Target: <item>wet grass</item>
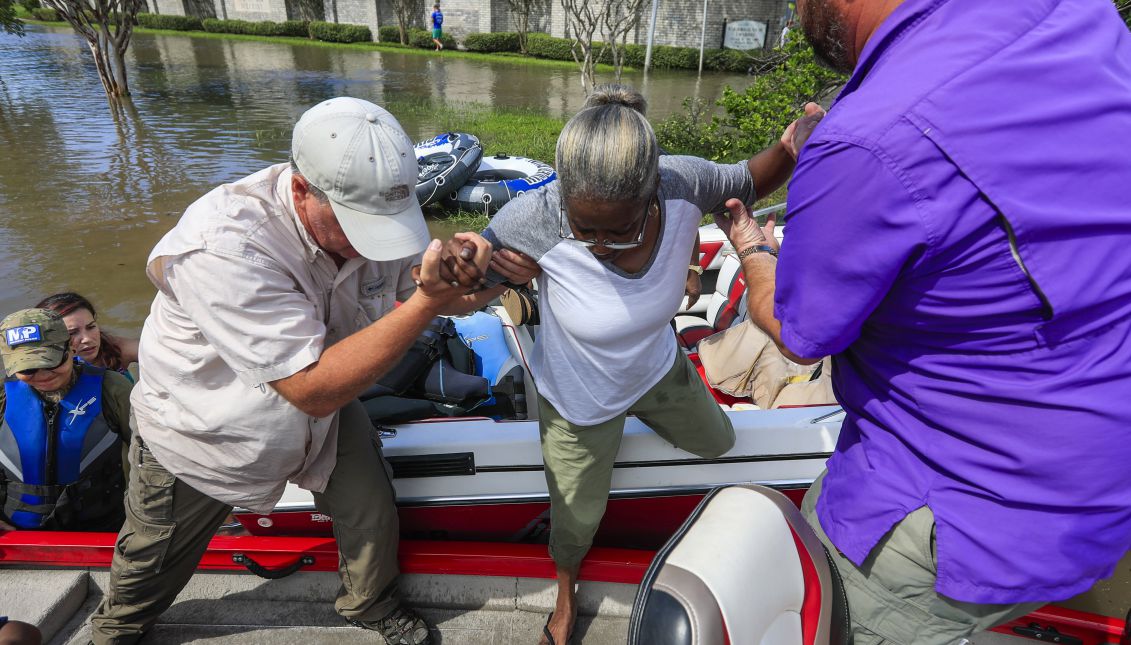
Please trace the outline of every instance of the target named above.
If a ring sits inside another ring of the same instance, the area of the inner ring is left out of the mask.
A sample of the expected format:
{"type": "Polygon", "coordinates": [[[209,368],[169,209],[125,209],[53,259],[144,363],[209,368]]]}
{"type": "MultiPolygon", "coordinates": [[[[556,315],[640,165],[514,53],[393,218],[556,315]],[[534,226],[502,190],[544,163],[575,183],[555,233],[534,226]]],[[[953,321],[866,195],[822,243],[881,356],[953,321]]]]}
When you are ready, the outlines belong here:
{"type": "Polygon", "coordinates": [[[515,108],[498,108],[478,103],[442,102],[421,98],[397,99],[386,100],[384,107],[401,118],[412,118],[431,124],[437,132],[457,131],[470,133],[479,138],[484,147],[484,155],[505,154],[532,158],[553,164],[556,140],[566,120],[544,115],[534,110],[515,108]]]}

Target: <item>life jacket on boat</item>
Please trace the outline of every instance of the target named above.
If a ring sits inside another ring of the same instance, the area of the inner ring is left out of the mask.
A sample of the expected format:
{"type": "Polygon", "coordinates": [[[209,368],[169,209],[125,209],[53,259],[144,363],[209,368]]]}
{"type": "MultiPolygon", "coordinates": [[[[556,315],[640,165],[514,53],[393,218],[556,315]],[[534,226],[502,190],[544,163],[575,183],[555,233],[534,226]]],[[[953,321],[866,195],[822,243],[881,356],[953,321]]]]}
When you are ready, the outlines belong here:
{"type": "Polygon", "coordinates": [[[102,412],[104,369],[84,365],[75,383],[58,405],[46,402],[27,384],[12,378],[5,381],[6,405],[0,431],[0,466],[7,480],[4,492],[3,512],[9,523],[23,529],[78,530],[118,530],[124,519],[124,480],[120,437],[111,429],[102,412]]]}

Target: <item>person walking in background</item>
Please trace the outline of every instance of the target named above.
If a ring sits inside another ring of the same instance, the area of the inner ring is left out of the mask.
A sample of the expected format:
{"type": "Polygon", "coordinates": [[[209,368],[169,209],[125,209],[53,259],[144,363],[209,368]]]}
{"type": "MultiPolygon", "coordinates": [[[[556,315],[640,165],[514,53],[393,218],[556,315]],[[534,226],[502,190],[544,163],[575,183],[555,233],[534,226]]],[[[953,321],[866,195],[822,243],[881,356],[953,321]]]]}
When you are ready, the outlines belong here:
{"type": "Polygon", "coordinates": [[[439,51],[443,49],[442,36],[443,15],[440,8],[440,4],[438,3],[433,5],[433,10],[431,14],[432,32],[432,39],[435,45],[435,51],[439,51]]]}
{"type": "Polygon", "coordinates": [[[801,0],[798,7],[801,28],[821,59],[852,77],[802,149],[789,190],[786,237],[777,260],[773,233],[759,228],[739,200],[728,202],[731,218],[717,218],[742,260],[751,319],[799,363],[831,354],[836,395],[846,412],[836,450],[804,500],[803,511],[831,553],[845,581],[855,643],[932,645],[957,642],[1051,602],[1075,596],[1110,574],[1131,544],[1131,253],[1131,154],[1131,35],[1110,4],[1099,0],[1037,0],[1021,3],[952,0],[801,0]]]}
{"type": "Polygon", "coordinates": [[[122,526],[125,477],[124,452],[130,441],[130,382],[120,374],[75,359],[66,324],[56,312],[43,309],[27,309],[13,313],[0,322],[0,352],[7,378],[0,393],[0,529],[95,531],[116,531],[122,526]]]}
{"type": "Polygon", "coordinates": [[[62,316],[70,335],[72,348],[77,356],[88,364],[113,370],[120,373],[132,382],[136,379],[127,368],[137,362],[138,350],[138,340],[109,334],[98,325],[95,308],[85,297],[73,292],[65,292],[51,295],[39,302],[35,308],[49,309],[58,313],[62,316]]]}
{"type": "Polygon", "coordinates": [[[291,164],[281,163],[214,190],[195,202],[150,254],[146,272],[158,291],[139,344],[143,369],[133,397],[136,425],[125,524],[117,542],[106,596],[91,622],[96,645],[134,643],[143,637],[190,579],[212,536],[235,504],[259,513],[271,512],[289,480],[313,492],[318,510],[333,517],[342,581],[335,609],[353,625],[376,631],[391,645],[421,645],[432,642],[427,624],[401,603],[398,587],[398,523],[393,490],[370,421],[357,396],[393,366],[437,314],[467,312],[461,300],[471,287],[479,287],[491,255],[490,245],[476,233],[456,234],[470,248],[444,263],[440,240],[431,241],[415,192],[417,165],[411,141],[391,113],[367,101],[340,96],[308,109],[293,129],[291,164]]]}

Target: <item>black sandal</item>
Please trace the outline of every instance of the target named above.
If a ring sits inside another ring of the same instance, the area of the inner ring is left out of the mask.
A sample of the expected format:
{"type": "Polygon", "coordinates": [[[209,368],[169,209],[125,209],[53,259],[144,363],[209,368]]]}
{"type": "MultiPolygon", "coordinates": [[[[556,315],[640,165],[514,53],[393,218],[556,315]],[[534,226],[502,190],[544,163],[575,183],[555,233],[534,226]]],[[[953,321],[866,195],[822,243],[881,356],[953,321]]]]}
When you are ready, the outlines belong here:
{"type": "Polygon", "coordinates": [[[548,616],[545,624],[543,628],[543,633],[548,642],[548,645],[557,645],[555,640],[553,636],[548,627],[549,624],[553,616],[553,611],[548,616]]]}

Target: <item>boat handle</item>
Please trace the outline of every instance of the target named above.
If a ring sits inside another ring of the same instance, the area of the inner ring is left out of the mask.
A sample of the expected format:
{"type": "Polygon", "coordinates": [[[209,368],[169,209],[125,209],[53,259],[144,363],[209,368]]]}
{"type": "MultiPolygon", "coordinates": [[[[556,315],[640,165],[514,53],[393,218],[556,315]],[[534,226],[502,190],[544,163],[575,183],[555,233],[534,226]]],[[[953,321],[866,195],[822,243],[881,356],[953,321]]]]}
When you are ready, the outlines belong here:
{"type": "Polygon", "coordinates": [[[1013,627],[1012,631],[1021,636],[1050,643],[1055,643],[1065,645],[1084,645],[1084,641],[1079,638],[1061,633],[1052,626],[1042,627],[1037,623],[1034,622],[1025,627],[1013,627]]]}
{"type": "Polygon", "coordinates": [[[820,416],[815,418],[810,421],[811,424],[819,424],[831,419],[836,416],[845,413],[843,407],[841,407],[836,410],[827,414],[820,416]]]}
{"type": "Polygon", "coordinates": [[[298,571],[304,566],[313,565],[315,561],[314,557],[308,555],[302,556],[295,562],[288,566],[278,569],[272,570],[268,569],[254,560],[249,556],[242,553],[236,553],[232,555],[232,562],[245,566],[248,571],[260,577],[271,580],[284,578],[298,571]]]}

